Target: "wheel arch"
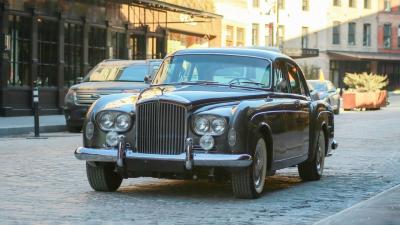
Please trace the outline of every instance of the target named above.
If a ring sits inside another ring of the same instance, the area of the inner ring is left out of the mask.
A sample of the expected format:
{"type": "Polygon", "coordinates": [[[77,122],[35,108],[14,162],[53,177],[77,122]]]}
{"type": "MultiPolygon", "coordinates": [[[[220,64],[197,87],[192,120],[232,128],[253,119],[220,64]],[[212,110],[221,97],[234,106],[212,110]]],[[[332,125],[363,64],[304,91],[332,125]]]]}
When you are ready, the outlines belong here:
{"type": "Polygon", "coordinates": [[[273,156],[273,143],[272,132],[270,127],[267,123],[263,122],[259,125],[258,131],[262,136],[263,137],[267,147],[267,169],[270,170],[271,170],[272,166],[273,156]]]}

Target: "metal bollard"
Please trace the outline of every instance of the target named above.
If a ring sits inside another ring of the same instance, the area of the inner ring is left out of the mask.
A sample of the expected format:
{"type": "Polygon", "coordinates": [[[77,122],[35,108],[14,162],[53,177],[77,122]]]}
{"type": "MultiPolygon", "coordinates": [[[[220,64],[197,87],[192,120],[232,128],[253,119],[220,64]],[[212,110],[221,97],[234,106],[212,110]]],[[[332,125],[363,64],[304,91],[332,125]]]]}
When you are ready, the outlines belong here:
{"type": "Polygon", "coordinates": [[[33,94],[33,98],[34,116],[34,133],[35,137],[40,137],[39,124],[39,92],[37,84],[37,82],[34,82],[33,94]]]}

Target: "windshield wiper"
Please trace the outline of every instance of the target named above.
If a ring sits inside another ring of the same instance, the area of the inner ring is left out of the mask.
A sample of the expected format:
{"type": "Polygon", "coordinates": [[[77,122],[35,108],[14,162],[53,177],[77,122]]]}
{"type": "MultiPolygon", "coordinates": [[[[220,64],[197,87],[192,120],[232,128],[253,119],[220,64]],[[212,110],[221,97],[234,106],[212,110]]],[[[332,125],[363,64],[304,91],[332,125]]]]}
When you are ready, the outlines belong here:
{"type": "Polygon", "coordinates": [[[263,83],[248,81],[243,81],[239,83],[250,84],[254,84],[259,86],[263,86],[264,84],[263,83]]]}

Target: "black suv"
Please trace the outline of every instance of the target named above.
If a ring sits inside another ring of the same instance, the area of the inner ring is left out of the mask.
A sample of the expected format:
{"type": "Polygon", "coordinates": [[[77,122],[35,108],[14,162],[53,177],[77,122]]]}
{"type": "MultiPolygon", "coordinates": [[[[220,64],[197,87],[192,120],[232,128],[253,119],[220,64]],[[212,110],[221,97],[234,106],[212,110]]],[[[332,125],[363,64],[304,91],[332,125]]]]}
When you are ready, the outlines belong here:
{"type": "Polygon", "coordinates": [[[81,130],[85,117],[87,111],[91,104],[101,97],[106,95],[126,92],[133,93],[137,93],[149,86],[144,80],[148,78],[150,80],[152,75],[157,71],[162,60],[153,59],[151,60],[104,60],[93,68],[82,80],[82,82],[71,87],[65,97],[64,107],[67,129],[71,132],[78,132],[81,130]]]}

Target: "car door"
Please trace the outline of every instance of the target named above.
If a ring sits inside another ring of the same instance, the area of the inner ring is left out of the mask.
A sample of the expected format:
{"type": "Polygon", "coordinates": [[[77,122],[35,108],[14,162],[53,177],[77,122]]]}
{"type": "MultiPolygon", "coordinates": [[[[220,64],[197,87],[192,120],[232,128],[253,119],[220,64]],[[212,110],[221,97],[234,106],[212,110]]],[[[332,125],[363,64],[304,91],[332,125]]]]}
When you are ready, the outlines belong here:
{"type": "Polygon", "coordinates": [[[289,92],[289,86],[286,72],[286,68],[284,62],[278,59],[273,65],[273,89],[274,93],[272,97],[269,99],[267,112],[268,114],[268,119],[267,123],[270,125],[272,133],[273,139],[273,147],[274,151],[273,158],[274,162],[277,163],[286,159],[287,155],[287,148],[288,150],[287,140],[290,134],[287,126],[286,117],[286,112],[290,103],[289,92]]]}
{"type": "Polygon", "coordinates": [[[286,158],[292,158],[304,155],[308,153],[309,137],[310,109],[310,96],[309,96],[305,85],[306,85],[303,74],[299,68],[295,63],[287,61],[285,62],[289,83],[290,101],[289,99],[288,109],[286,114],[287,120],[286,120],[289,133],[287,141],[288,148],[286,154],[286,158]]]}

